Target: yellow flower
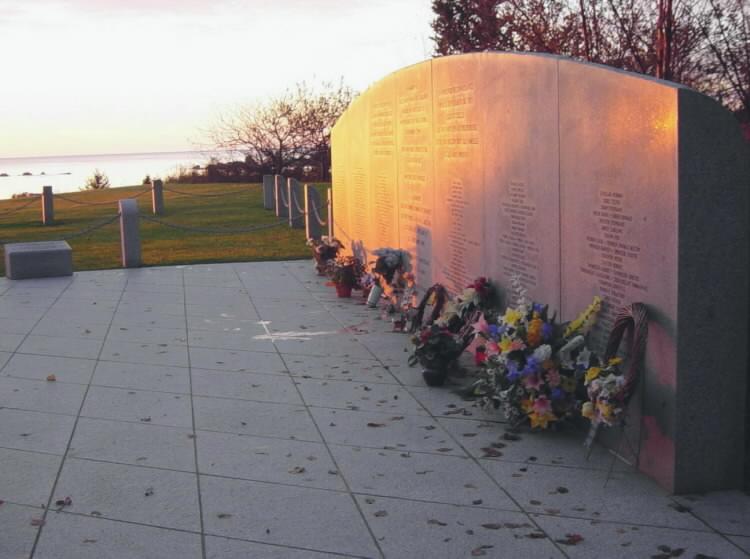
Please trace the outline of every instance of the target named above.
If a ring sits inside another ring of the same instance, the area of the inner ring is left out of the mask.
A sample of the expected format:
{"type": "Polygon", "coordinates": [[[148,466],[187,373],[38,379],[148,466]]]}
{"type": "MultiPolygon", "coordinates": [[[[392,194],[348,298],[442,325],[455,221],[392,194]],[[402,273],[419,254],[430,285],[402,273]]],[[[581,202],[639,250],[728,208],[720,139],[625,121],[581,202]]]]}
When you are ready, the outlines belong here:
{"type": "Polygon", "coordinates": [[[513,342],[510,337],[504,336],[498,345],[500,349],[501,353],[506,353],[510,351],[512,347],[513,343],[513,342]]]}
{"type": "Polygon", "coordinates": [[[601,368],[599,367],[590,367],[586,373],[585,378],[585,385],[588,385],[591,381],[595,379],[599,376],[601,372],[601,368]]]}
{"type": "Polygon", "coordinates": [[[521,406],[523,410],[527,414],[533,410],[533,404],[534,404],[533,400],[529,399],[525,399],[521,401],[521,406]]]}
{"type": "Polygon", "coordinates": [[[557,419],[554,414],[548,412],[543,414],[539,414],[534,412],[529,414],[530,422],[532,428],[540,427],[544,429],[548,427],[549,422],[556,421],[557,419]]]}
{"type": "Polygon", "coordinates": [[[607,421],[611,421],[613,417],[613,406],[609,404],[602,402],[597,402],[597,410],[602,418],[607,421]]]}
{"type": "Polygon", "coordinates": [[[594,416],[594,407],[592,403],[593,402],[585,402],[582,407],[581,413],[583,417],[590,419],[588,420],[593,420],[594,416]]]}
{"type": "Polygon", "coordinates": [[[621,362],[622,364],[622,358],[618,357],[612,357],[614,358],[610,358],[608,362],[608,366],[615,366],[620,364],[621,362]]]}
{"type": "Polygon", "coordinates": [[[536,347],[541,343],[542,339],[542,331],[543,321],[538,317],[531,320],[528,327],[527,336],[527,340],[530,347],[536,347]]]}
{"type": "Polygon", "coordinates": [[[601,308],[601,297],[595,296],[592,303],[574,320],[567,326],[563,337],[568,337],[579,330],[588,330],[593,324],[597,314],[601,308]]]}
{"type": "Polygon", "coordinates": [[[522,318],[522,313],[514,309],[508,308],[505,314],[502,319],[505,323],[511,326],[515,326],[518,321],[522,318]]]}

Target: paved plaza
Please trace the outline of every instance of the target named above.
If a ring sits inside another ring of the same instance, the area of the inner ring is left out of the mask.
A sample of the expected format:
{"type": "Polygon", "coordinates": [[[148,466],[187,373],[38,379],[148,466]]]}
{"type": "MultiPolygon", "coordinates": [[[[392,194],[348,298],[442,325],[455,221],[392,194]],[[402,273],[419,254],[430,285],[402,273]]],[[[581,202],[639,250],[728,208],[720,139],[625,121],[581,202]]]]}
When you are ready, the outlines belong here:
{"type": "Polygon", "coordinates": [[[271,262],[83,272],[67,278],[15,281],[0,279],[0,559],[176,558],[189,559],[368,557],[407,558],[516,557],[746,557],[750,552],[750,497],[738,491],[674,498],[597,447],[587,461],[580,432],[522,433],[519,441],[505,440],[499,414],[479,409],[448,388],[426,388],[418,368],[406,367],[408,336],[390,332],[391,324],[363,305],[361,297],[340,300],[308,262],[271,262]]]}

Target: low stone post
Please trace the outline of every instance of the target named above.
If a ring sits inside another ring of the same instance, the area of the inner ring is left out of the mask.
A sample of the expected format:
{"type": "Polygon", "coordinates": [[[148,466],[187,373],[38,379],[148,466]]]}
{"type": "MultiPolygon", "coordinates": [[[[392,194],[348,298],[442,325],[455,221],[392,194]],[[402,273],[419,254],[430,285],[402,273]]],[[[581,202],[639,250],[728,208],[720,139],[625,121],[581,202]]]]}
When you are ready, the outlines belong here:
{"type": "Polygon", "coordinates": [[[332,189],[328,187],[327,192],[327,213],[328,235],[329,239],[334,238],[333,210],[333,206],[332,189]]]}
{"type": "Polygon", "coordinates": [[[281,175],[274,175],[274,206],[275,214],[278,218],[282,216],[282,195],[281,188],[284,188],[284,177],[281,175]]]}
{"type": "Polygon", "coordinates": [[[156,179],[151,181],[152,206],[152,210],[154,215],[163,215],[164,211],[163,190],[163,183],[161,179],[156,179]]]}
{"type": "Polygon", "coordinates": [[[121,248],[122,266],[128,268],[141,266],[141,246],[139,233],[138,214],[138,208],[136,199],[119,200],[120,224],[121,248]]]}
{"type": "Polygon", "coordinates": [[[44,186],[41,199],[42,205],[42,225],[51,225],[54,221],[54,201],[52,189],[52,186],[44,186]]]}
{"type": "Polygon", "coordinates": [[[305,212],[305,228],[306,238],[319,240],[321,238],[322,228],[318,219],[318,212],[313,207],[319,205],[319,196],[316,190],[308,184],[304,184],[304,198],[305,202],[304,206],[305,212]]]}
{"type": "Polygon", "coordinates": [[[299,181],[293,178],[287,178],[287,194],[288,214],[289,226],[292,228],[299,229],[304,228],[304,223],[302,219],[302,212],[305,208],[300,206],[301,189],[299,181]]]}
{"type": "Polygon", "coordinates": [[[263,201],[264,209],[271,210],[275,209],[275,205],[274,188],[275,180],[274,175],[263,175],[262,191],[263,195],[263,201]]]}

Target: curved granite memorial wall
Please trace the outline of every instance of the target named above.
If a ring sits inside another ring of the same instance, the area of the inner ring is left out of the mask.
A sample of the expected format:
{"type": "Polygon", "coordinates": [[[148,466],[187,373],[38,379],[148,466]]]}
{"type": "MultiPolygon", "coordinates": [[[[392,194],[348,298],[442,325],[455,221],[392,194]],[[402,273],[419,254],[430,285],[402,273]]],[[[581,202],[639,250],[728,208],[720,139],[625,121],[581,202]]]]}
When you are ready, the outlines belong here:
{"type": "Polygon", "coordinates": [[[489,276],[507,288],[511,276],[519,275],[535,300],[548,302],[563,320],[570,320],[598,294],[605,300],[603,316],[593,336],[602,344],[618,306],[637,301],[647,303],[651,316],[643,396],[630,407],[644,412],[628,436],[639,451],[639,467],[672,491],[686,492],[737,486],[741,483],[744,397],[747,377],[748,187],[748,152],[734,117],[709,98],[675,84],[554,56],[504,53],[481,53],[432,59],[389,75],[359,96],[339,120],[332,133],[334,226],[336,236],[366,250],[387,246],[404,248],[412,253],[418,284],[425,287],[438,281],[457,292],[478,275],[489,276]]]}

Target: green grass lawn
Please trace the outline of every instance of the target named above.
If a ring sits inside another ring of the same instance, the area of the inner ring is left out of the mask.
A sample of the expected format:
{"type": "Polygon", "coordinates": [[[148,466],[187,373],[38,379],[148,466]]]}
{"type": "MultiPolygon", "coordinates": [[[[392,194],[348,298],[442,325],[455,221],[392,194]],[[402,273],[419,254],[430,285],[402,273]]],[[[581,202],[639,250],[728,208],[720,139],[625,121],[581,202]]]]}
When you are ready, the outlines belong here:
{"type": "MultiPolygon", "coordinates": [[[[310,249],[305,246],[304,229],[292,229],[285,225],[250,233],[222,235],[181,231],[141,220],[140,227],[143,266],[150,266],[220,262],[295,259],[310,257],[310,249]]],[[[41,202],[37,200],[23,210],[7,212],[23,205],[23,200],[0,200],[0,242],[24,242],[60,239],[116,214],[118,200],[135,196],[147,187],[139,186],[62,194],[67,198],[100,205],[81,205],[55,197],[55,225],[45,227],[41,223],[41,202]]],[[[164,187],[192,194],[232,193],[221,197],[199,197],[164,191],[165,214],[158,219],[177,224],[195,227],[236,229],[277,222],[273,211],[263,209],[261,184],[168,184],[164,187]]],[[[120,254],[119,220],[86,235],[68,240],[73,250],[74,270],[79,271],[121,267],[120,254]]],[[[139,212],[152,217],[150,192],[137,197],[139,212]]],[[[317,185],[325,201],[325,185],[317,185]]],[[[4,276],[4,264],[0,261],[0,270],[4,276]]]]}

